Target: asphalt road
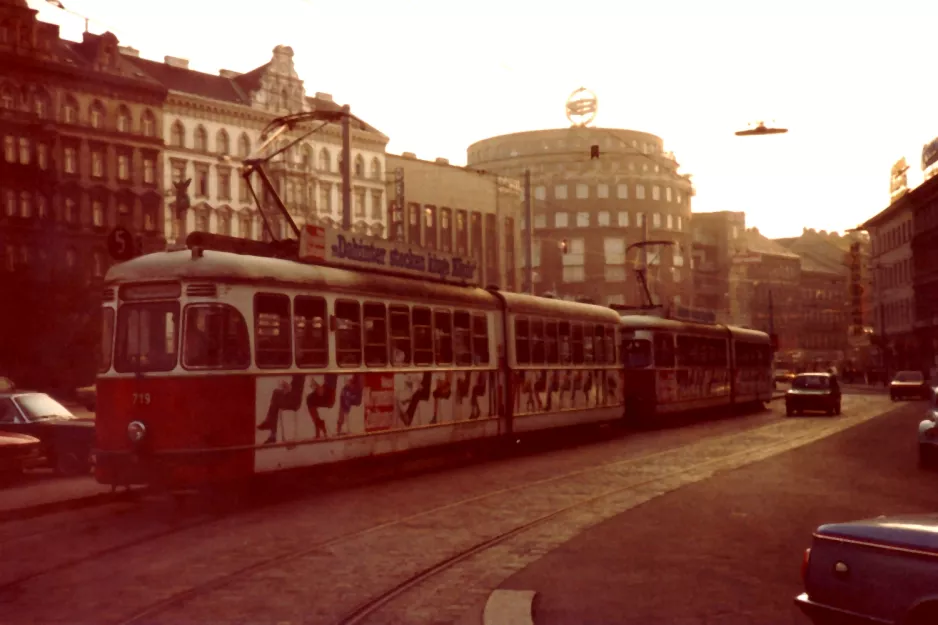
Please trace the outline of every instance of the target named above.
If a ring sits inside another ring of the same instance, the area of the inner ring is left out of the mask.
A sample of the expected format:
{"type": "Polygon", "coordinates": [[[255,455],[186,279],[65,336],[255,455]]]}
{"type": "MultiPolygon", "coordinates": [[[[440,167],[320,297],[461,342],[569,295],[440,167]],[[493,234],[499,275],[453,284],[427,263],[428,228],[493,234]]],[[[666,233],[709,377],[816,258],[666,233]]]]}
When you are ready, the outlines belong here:
{"type": "Polygon", "coordinates": [[[814,443],[676,490],[609,520],[570,541],[503,582],[502,589],[536,590],[535,621],[537,625],[581,623],[666,624],[672,625],[758,623],[809,623],[792,604],[792,598],[803,590],[800,577],[801,558],[813,530],[820,524],[887,514],[938,511],[938,474],[921,471],[917,466],[915,430],[924,410],[924,402],[902,404],[886,415],[814,443]]]}

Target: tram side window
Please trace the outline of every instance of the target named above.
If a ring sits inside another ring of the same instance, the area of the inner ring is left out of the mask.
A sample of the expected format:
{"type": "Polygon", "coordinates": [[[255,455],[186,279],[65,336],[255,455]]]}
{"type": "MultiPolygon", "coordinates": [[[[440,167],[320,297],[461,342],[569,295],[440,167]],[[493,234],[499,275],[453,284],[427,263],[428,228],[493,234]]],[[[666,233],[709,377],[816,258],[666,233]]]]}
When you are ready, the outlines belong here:
{"type": "Polygon", "coordinates": [[[544,329],[544,323],[542,319],[531,319],[530,324],[531,350],[531,364],[544,364],[545,360],[544,329]]]}
{"type": "Polygon", "coordinates": [[[616,347],[616,332],[614,328],[607,328],[605,342],[606,340],[606,360],[607,364],[617,364],[616,347]]]}
{"type": "Polygon", "coordinates": [[[465,311],[454,311],[453,316],[453,347],[455,360],[455,364],[459,366],[472,366],[471,326],[471,318],[469,313],[465,311]]]}
{"type": "Polygon", "coordinates": [[[656,333],[653,340],[654,344],[654,360],[657,367],[664,367],[669,368],[675,366],[675,354],[674,339],[671,334],[661,333],[656,333]]]}
{"type": "Polygon", "coordinates": [[[483,314],[479,315],[473,315],[473,328],[472,332],[474,365],[488,365],[490,361],[489,348],[488,325],[487,317],[483,314]]]}
{"type": "Polygon", "coordinates": [[[587,364],[592,364],[594,361],[594,345],[593,326],[584,323],[583,330],[583,341],[584,363],[587,364]]]}
{"type": "Polygon", "coordinates": [[[290,297],[283,294],[270,294],[260,293],[255,295],[254,302],[255,326],[255,360],[258,367],[267,368],[289,367],[293,362],[290,311],[290,297]]]}
{"type": "Polygon", "coordinates": [[[389,307],[391,346],[393,356],[392,360],[392,364],[396,366],[410,364],[411,360],[411,341],[410,312],[407,306],[397,306],[393,305],[389,307]]]}
{"type": "Polygon", "coordinates": [[[123,373],[136,372],[171,371],[176,365],[179,305],[178,301],[121,305],[118,316],[114,361],[115,371],[123,373]]]}
{"type": "Polygon", "coordinates": [[[226,369],[242,369],[250,366],[250,351],[247,326],[240,312],[231,306],[219,304],[198,304],[185,307],[185,326],[183,358],[183,365],[187,368],[226,369]]]}
{"type": "Polygon", "coordinates": [[[558,339],[558,322],[550,321],[546,323],[545,332],[546,356],[546,360],[547,364],[558,364],[559,360],[558,339]]]}
{"type": "Polygon", "coordinates": [[[605,347],[605,327],[601,325],[596,325],[594,329],[594,336],[595,362],[598,364],[606,364],[605,347]]]}
{"type": "Polygon", "coordinates": [[[294,298],[295,356],[297,367],[321,368],[329,365],[327,320],[327,304],[325,299],[320,297],[298,296],[294,298]]]}
{"type": "Polygon", "coordinates": [[[336,300],[335,305],[336,331],[336,359],[339,367],[351,367],[360,366],[362,361],[362,345],[361,308],[359,302],[347,300],[336,300]]]}
{"type": "Polygon", "coordinates": [[[520,317],[515,319],[515,358],[517,364],[530,364],[530,350],[529,327],[529,321],[525,318],[520,317]]]}
{"type": "Polygon", "coordinates": [[[441,310],[435,310],[434,315],[435,349],[436,363],[440,365],[453,363],[452,316],[451,311],[441,310]]]}
{"type": "Polygon", "coordinates": [[[584,359],[583,336],[583,329],[582,325],[578,323],[571,324],[572,334],[571,346],[572,350],[572,364],[583,364],[584,359]]]}
{"type": "Polygon", "coordinates": [[[433,364],[434,347],[432,325],[432,314],[429,308],[419,307],[413,307],[412,312],[413,334],[414,339],[413,358],[415,365],[429,365],[433,364]]]}
{"type": "Polygon", "coordinates": [[[561,322],[559,325],[559,348],[560,364],[567,365],[571,363],[571,348],[570,337],[571,331],[569,322],[561,322]]]}
{"type": "Polygon", "coordinates": [[[387,314],[385,305],[381,303],[366,302],[363,308],[365,345],[364,350],[366,366],[373,367],[388,366],[388,339],[387,314]]]}
{"type": "Polygon", "coordinates": [[[713,366],[724,368],[728,366],[727,357],[727,341],[724,339],[712,339],[714,348],[713,361],[713,366]]]}

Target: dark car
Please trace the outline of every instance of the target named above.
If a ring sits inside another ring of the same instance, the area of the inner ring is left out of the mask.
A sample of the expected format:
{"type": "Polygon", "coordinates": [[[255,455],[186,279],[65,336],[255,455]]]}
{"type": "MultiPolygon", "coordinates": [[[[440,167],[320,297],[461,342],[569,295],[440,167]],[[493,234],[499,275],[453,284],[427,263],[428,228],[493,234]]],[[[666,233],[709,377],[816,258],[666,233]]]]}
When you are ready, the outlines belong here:
{"type": "Polygon", "coordinates": [[[0,482],[7,481],[19,475],[23,469],[37,464],[41,459],[41,443],[39,439],[23,434],[0,431],[0,482]]]}
{"type": "Polygon", "coordinates": [[[92,466],[92,450],[95,436],[94,421],[89,419],[78,419],[67,409],[47,394],[35,392],[9,392],[0,394],[0,430],[29,435],[39,439],[46,463],[61,474],[72,475],[89,473],[92,466]]]}
{"type": "Polygon", "coordinates": [[[787,415],[801,414],[810,411],[818,411],[833,415],[841,413],[841,390],[836,376],[830,373],[802,373],[794,377],[785,397],[787,415]]]}
{"type": "Polygon", "coordinates": [[[906,625],[932,625],[938,623],[938,571],[934,561],[938,552],[938,515],[909,515],[823,525],[815,531],[810,549],[806,549],[802,563],[802,574],[805,591],[794,600],[799,609],[816,625],[848,623],[892,623],[906,625]]]}
{"type": "Polygon", "coordinates": [[[893,401],[897,401],[900,399],[929,399],[932,392],[930,386],[921,372],[917,371],[899,371],[890,384],[890,396],[893,401]]]}

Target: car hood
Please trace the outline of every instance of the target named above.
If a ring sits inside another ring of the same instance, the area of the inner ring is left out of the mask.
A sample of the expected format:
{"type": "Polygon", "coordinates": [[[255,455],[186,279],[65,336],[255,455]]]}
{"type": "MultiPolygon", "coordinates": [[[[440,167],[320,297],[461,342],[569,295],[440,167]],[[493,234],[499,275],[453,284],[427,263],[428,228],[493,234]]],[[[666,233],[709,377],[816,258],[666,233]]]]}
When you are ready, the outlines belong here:
{"type": "Polygon", "coordinates": [[[889,384],[892,386],[909,387],[920,387],[925,385],[924,381],[920,382],[906,381],[893,381],[889,384]]]}
{"type": "Polygon", "coordinates": [[[36,444],[40,442],[38,438],[24,434],[0,431],[0,447],[9,446],[15,446],[36,444]]]}
{"type": "Polygon", "coordinates": [[[823,525],[816,530],[816,535],[833,538],[842,538],[878,544],[933,551],[938,551],[938,514],[919,514],[915,515],[884,516],[870,519],[823,525]]]}

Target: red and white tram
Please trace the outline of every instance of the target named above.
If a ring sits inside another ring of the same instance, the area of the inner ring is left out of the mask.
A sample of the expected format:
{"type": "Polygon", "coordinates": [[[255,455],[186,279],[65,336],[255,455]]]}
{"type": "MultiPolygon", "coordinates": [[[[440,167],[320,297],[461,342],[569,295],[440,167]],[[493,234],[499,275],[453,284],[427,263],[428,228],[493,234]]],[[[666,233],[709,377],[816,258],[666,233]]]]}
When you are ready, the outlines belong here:
{"type": "Polygon", "coordinates": [[[497,439],[500,435],[617,418],[623,415],[621,366],[617,364],[619,314],[604,307],[305,263],[294,260],[196,248],[151,254],[112,267],[106,279],[101,372],[98,379],[96,475],[99,482],[115,485],[148,483],[175,488],[236,479],[289,468],[311,466],[471,440],[497,439]]]}
{"type": "Polygon", "coordinates": [[[771,342],[768,334],[754,330],[724,325],[687,322],[652,316],[627,315],[621,318],[622,348],[621,356],[625,372],[624,398],[627,415],[645,418],[665,414],[733,406],[754,406],[771,400],[773,391],[771,342]]]}

